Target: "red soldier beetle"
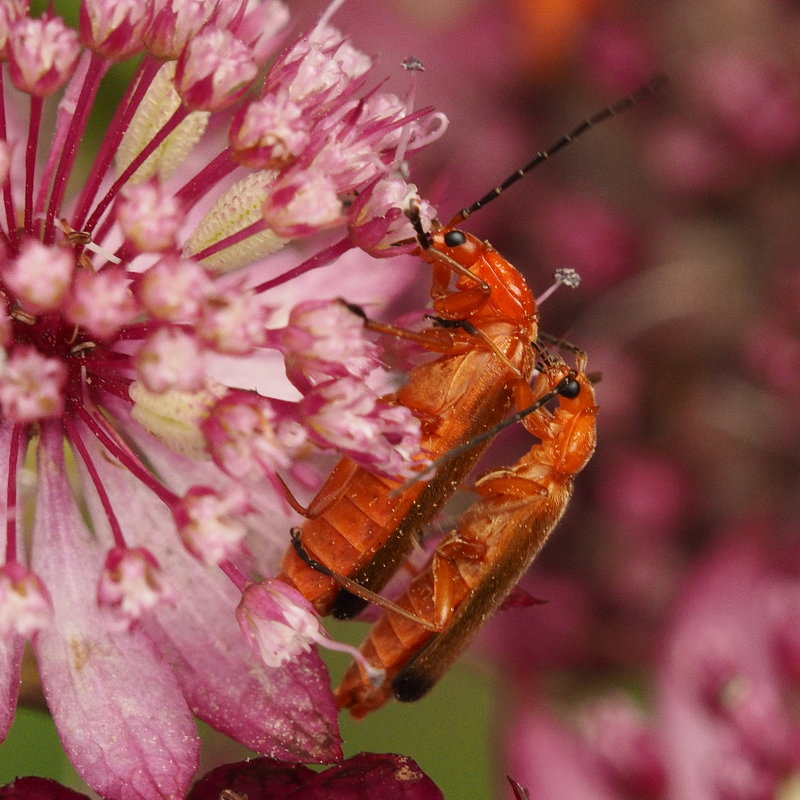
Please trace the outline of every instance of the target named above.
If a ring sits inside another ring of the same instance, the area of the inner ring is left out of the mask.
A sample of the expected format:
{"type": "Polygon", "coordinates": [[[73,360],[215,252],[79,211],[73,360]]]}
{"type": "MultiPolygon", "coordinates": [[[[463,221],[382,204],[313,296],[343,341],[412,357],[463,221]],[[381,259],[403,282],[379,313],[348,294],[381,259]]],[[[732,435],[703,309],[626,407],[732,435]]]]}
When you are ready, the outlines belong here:
{"type": "MultiPolygon", "coordinates": [[[[422,450],[436,457],[493,426],[505,416],[515,396],[522,407],[530,396],[529,380],[535,363],[531,343],[538,338],[536,303],[522,276],[495,251],[470,234],[463,234],[452,247],[444,242],[450,231],[443,229],[435,233],[432,244],[420,254],[434,265],[433,308],[441,326],[415,334],[368,322],[369,327],[410,338],[441,353],[439,358],[411,369],[406,384],[390,399],[412,410],[422,423],[422,450]],[[451,266],[460,248],[468,254],[469,276],[461,274],[450,290],[451,266]],[[440,252],[447,256],[447,263],[437,257],[440,252]]],[[[417,482],[395,494],[403,482],[376,476],[347,459],[340,461],[310,506],[311,517],[303,524],[303,544],[313,558],[371,588],[379,589],[409,553],[415,532],[423,527],[474,466],[486,444],[449,461],[429,480],[417,482]]],[[[332,579],[310,569],[291,549],[282,560],[282,577],[298,588],[322,614],[329,613],[340,589],[332,579]]],[[[361,602],[342,598],[341,606],[361,606],[361,602]]],[[[349,608],[340,610],[342,616],[353,615],[349,608]]]]}
{"type": "Polygon", "coordinates": [[[340,705],[359,718],[384,704],[393,694],[402,701],[415,701],[430,690],[519,581],[562,516],[571,497],[574,479],[590,459],[595,447],[597,410],[593,386],[584,371],[585,357],[579,356],[577,370],[569,370],[561,361],[547,365],[537,379],[534,391],[538,398],[521,424],[540,440],[512,466],[491,471],[478,480],[474,490],[482,497],[462,516],[457,526],[436,548],[430,560],[396,602],[403,616],[388,609],[372,627],[360,650],[371,665],[384,671],[383,681],[376,687],[354,663],[348,670],[336,695],[340,705]],[[558,406],[551,414],[543,405],[555,397],[558,406]]]}
{"type": "MultiPolygon", "coordinates": [[[[387,400],[406,406],[422,421],[422,450],[435,459],[496,426],[513,404],[520,409],[534,399],[529,384],[534,365],[532,345],[538,341],[538,315],[535,300],[522,275],[488,243],[456,226],[498,196],[534,168],[595,125],[619,113],[660,88],[665,81],[660,75],[636,92],[588,118],[469,207],[461,210],[447,225],[425,232],[415,209],[407,210],[420,242],[417,254],[432,265],[432,297],[434,327],[419,333],[365,320],[371,330],[411,340],[442,355],[411,370],[405,385],[387,400]]],[[[341,589],[328,572],[343,575],[371,591],[380,590],[409,554],[418,533],[470,472],[489,442],[488,438],[446,460],[432,477],[409,484],[375,475],[346,458],[341,459],[304,513],[308,518],[301,528],[302,546],[309,559],[326,569],[313,569],[291,546],[283,557],[280,577],[299,590],[323,616],[332,612],[343,619],[355,616],[365,605],[363,600],[341,589]]]]}

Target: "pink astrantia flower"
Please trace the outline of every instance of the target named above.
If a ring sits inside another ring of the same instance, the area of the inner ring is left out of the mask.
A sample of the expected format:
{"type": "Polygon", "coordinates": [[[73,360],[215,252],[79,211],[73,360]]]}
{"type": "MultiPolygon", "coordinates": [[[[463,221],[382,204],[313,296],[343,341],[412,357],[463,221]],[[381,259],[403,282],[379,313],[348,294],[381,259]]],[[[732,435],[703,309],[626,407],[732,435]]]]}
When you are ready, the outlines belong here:
{"type": "MultiPolygon", "coordinates": [[[[278,0],[177,3],[172,0],[86,0],[80,7],[80,38],[53,14],[30,20],[23,3],[0,6],[0,52],[7,63],[0,119],[0,275],[3,303],[0,313],[0,477],[4,478],[5,549],[0,571],[0,738],[6,735],[14,714],[24,636],[32,641],[46,699],[68,754],[94,791],[117,800],[183,797],[196,769],[199,748],[193,714],[260,753],[290,761],[325,761],[340,757],[335,705],[324,668],[312,645],[324,638],[309,605],[292,590],[269,585],[292,528],[280,473],[308,472],[321,448],[339,449],[384,474],[399,475],[418,457],[419,422],[403,410],[383,404],[364,381],[382,368],[357,311],[334,298],[360,285],[352,301],[371,301],[413,279],[390,271],[377,292],[354,265],[330,291],[309,271],[330,264],[355,245],[346,228],[347,208],[355,195],[368,197],[380,176],[398,174],[402,158],[442,133],[442,118],[383,93],[370,60],[329,23],[338,4],[269,66],[289,13],[278,0]],[[76,153],[108,67],[144,50],[137,71],[84,175],[76,173],[76,153]],[[273,256],[291,237],[330,228],[329,240],[301,264],[292,263],[291,249],[273,256]],[[250,624],[244,637],[236,620],[236,606],[246,608],[250,624]],[[204,137],[206,129],[222,132],[234,120],[228,140],[204,137]],[[291,280],[306,282],[298,295],[291,280]]],[[[401,184],[392,201],[377,203],[399,241],[414,241],[403,211],[422,202],[411,185],[401,184]]],[[[369,210],[358,221],[370,226],[369,210]]]]}

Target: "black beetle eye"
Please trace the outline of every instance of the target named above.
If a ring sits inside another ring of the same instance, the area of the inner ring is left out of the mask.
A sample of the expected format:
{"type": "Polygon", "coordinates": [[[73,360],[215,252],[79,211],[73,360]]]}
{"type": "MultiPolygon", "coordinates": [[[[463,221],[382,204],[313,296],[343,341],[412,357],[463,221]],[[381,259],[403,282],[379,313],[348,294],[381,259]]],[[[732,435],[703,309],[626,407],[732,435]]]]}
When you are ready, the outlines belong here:
{"type": "Polygon", "coordinates": [[[580,392],[580,383],[575,379],[570,379],[559,391],[560,395],[568,399],[574,399],[580,392]]]}
{"type": "Polygon", "coordinates": [[[458,247],[466,243],[467,239],[463,231],[459,230],[451,230],[446,233],[444,237],[444,241],[447,246],[453,248],[458,247]]]}

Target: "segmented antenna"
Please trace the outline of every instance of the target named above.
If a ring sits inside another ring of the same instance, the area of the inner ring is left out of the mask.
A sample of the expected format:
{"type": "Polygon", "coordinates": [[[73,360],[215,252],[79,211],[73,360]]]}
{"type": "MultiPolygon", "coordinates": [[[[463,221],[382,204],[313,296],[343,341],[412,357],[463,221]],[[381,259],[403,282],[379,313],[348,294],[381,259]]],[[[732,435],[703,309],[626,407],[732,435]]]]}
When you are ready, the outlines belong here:
{"type": "Polygon", "coordinates": [[[368,603],[372,603],[425,628],[434,632],[439,632],[439,628],[433,623],[423,619],[393,602],[351,579],[333,570],[310,556],[302,544],[302,531],[297,528],[291,528],[290,533],[292,545],[299,558],[310,568],[331,579],[342,588],[368,603]]]}
{"type": "Polygon", "coordinates": [[[532,160],[514,172],[500,184],[470,206],[457,213],[450,222],[448,227],[455,225],[486,205],[527,174],[531,170],[574,141],[589,129],[627,109],[660,90],[667,82],[666,75],[658,74],[646,84],[631,94],[581,122],[570,132],[560,138],[544,151],[539,151],[532,160]]]}

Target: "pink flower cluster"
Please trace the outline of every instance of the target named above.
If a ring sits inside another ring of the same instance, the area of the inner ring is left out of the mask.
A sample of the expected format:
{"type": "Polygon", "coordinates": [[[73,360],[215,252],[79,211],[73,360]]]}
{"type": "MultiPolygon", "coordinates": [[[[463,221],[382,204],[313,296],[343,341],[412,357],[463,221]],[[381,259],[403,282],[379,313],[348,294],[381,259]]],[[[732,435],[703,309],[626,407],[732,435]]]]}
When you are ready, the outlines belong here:
{"type": "MultiPolygon", "coordinates": [[[[0,292],[0,470],[6,524],[0,582],[0,738],[13,720],[24,639],[33,644],[45,697],[69,756],[89,785],[106,798],[183,797],[198,761],[194,714],[260,753],[292,761],[328,761],[340,755],[335,709],[323,666],[310,644],[325,638],[309,605],[293,590],[269,581],[291,528],[283,478],[302,485],[321,450],[336,450],[383,475],[404,475],[419,459],[419,422],[405,409],[382,402],[369,383],[381,382],[382,363],[358,316],[335,297],[349,285],[322,286],[292,309],[289,282],[358,246],[378,257],[410,252],[417,242],[404,212],[415,202],[429,226],[433,211],[402,176],[404,159],[438,137],[447,125],[443,115],[413,108],[413,73],[405,73],[406,97],[382,90],[370,59],[330,23],[338,1],[297,41],[286,40],[288,9],[278,0],[84,0],[77,32],[50,11],[34,19],[23,0],[0,4],[0,292]],[[138,56],[135,74],[93,153],[85,136],[92,108],[109,103],[102,81],[116,62],[138,56]],[[289,240],[314,234],[317,248],[301,263],[289,240]]],[[[370,275],[354,267],[358,282],[370,275]]]]}

